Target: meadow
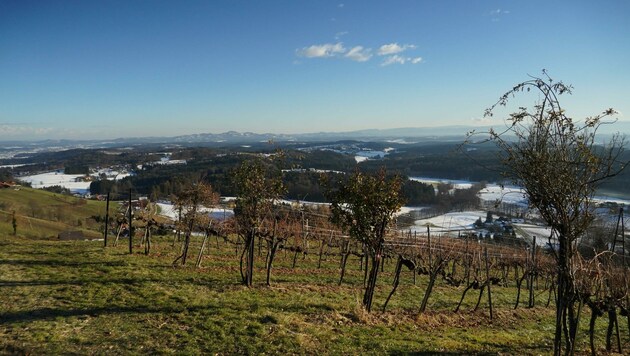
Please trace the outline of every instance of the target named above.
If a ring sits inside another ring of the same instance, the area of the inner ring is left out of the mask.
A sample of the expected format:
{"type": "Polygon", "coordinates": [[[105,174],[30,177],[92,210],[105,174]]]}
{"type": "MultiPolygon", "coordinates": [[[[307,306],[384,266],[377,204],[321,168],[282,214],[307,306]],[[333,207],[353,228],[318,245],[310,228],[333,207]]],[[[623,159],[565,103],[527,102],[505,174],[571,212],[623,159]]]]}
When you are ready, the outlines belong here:
{"type": "MultiPolygon", "coordinates": [[[[241,285],[239,258],[242,247],[221,238],[212,237],[203,256],[201,268],[195,268],[193,259],[199,251],[201,237],[193,236],[190,261],[187,266],[173,265],[182,245],[171,236],[154,236],[150,254],[146,255],[136,239],[133,254],[129,254],[126,237],[116,246],[103,247],[103,241],[58,241],[57,233],[70,229],[82,230],[87,237],[99,238],[101,227],[91,216],[104,214],[104,202],[88,201],[43,191],[23,188],[0,190],[0,295],[0,354],[151,354],[156,353],[211,354],[315,354],[551,354],[554,325],[553,303],[547,307],[545,289],[537,290],[536,307],[526,308],[525,297],[515,310],[516,287],[512,284],[492,287],[493,316],[491,320],[486,295],[481,300],[480,307],[475,311],[479,293],[473,290],[467,294],[459,311],[453,312],[466,286],[455,287],[438,279],[425,312],[420,314],[419,309],[429,278],[404,269],[399,287],[383,313],[382,307],[392,287],[396,261],[388,260],[378,280],[372,314],[361,309],[365,272],[360,270],[359,258],[351,254],[343,282],[339,285],[339,255],[325,255],[320,267],[318,254],[299,254],[294,268],[295,253],[281,249],[275,259],[270,287],[265,284],[265,249],[257,250],[253,288],[241,285]],[[15,209],[18,222],[17,236],[12,235],[10,216],[15,209]],[[49,212],[62,211],[60,217],[49,212]]],[[[578,339],[578,354],[588,354],[588,308],[584,308],[578,339]]],[[[607,317],[597,318],[595,340],[597,351],[604,353],[607,317]]],[[[630,349],[627,325],[623,320],[620,324],[623,350],[630,349]]]]}
{"type": "MultiPolygon", "coordinates": [[[[550,354],[554,311],[542,305],[529,309],[522,307],[514,310],[514,288],[493,288],[494,318],[491,322],[485,304],[473,313],[477,295],[468,295],[460,312],[453,312],[462,290],[438,283],[425,313],[417,313],[427,279],[419,275],[414,286],[411,272],[404,272],[398,292],[392,299],[386,312],[376,311],[368,314],[360,308],[364,274],[358,268],[358,261],[351,261],[343,284],[338,286],[338,259],[328,258],[318,270],[316,256],[303,256],[292,269],[292,254],[279,253],[270,288],[264,284],[263,257],[259,257],[253,288],[241,286],[234,246],[214,239],[200,267],[175,267],[171,264],[177,252],[170,237],[156,238],[151,256],[138,253],[129,255],[124,242],[117,247],[103,248],[101,241],[60,241],[4,236],[0,237],[0,287],[3,301],[0,305],[0,351],[11,354],[176,353],[243,354],[247,353],[332,354],[409,354],[550,354]]],[[[391,287],[393,264],[389,264],[382,275],[376,291],[375,309],[380,309],[391,287]]],[[[606,319],[599,318],[597,343],[603,351],[606,319]]],[[[587,353],[586,325],[581,329],[579,353],[587,353]]],[[[624,347],[628,347],[627,332],[622,332],[624,347]]]]}

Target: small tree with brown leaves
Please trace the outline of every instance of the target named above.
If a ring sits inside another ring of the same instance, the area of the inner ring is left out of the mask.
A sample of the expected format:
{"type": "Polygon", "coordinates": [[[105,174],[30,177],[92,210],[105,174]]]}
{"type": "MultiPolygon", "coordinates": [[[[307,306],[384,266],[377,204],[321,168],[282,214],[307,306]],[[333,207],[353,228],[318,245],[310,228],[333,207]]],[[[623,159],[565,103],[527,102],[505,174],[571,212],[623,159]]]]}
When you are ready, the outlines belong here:
{"type": "Polygon", "coordinates": [[[275,202],[285,191],[279,171],[272,165],[267,165],[260,158],[243,162],[234,172],[234,183],[238,192],[234,214],[238,226],[237,231],[244,241],[245,247],[241,256],[241,276],[244,284],[251,287],[253,271],[255,240],[264,218],[271,213],[271,209],[275,202]],[[245,266],[242,265],[245,258],[245,266]]]}
{"type": "Polygon", "coordinates": [[[562,342],[564,337],[565,353],[571,353],[574,347],[579,315],[576,309],[577,295],[575,285],[573,262],[576,251],[575,242],[582,236],[593,220],[593,196],[596,190],[605,180],[618,174],[628,164],[619,160],[623,147],[624,139],[616,134],[607,145],[599,145],[595,135],[604,122],[604,118],[616,114],[611,108],[580,123],[568,116],[559,101],[559,96],[571,93],[571,87],[560,82],[554,82],[543,70],[543,76],[520,83],[501,97],[498,102],[485,111],[488,117],[500,106],[506,106],[514,96],[532,91],[538,95],[538,103],[531,108],[520,107],[507,118],[505,131],[490,130],[489,136],[499,149],[501,161],[505,164],[504,178],[522,187],[529,199],[531,207],[535,208],[557,236],[559,248],[555,254],[558,275],[557,286],[556,324],[554,344],[554,355],[562,353],[562,342]]]}
{"type": "Polygon", "coordinates": [[[345,181],[339,182],[336,188],[328,184],[328,196],[331,202],[332,221],[348,232],[351,237],[364,245],[368,255],[372,262],[368,280],[362,303],[366,310],[370,312],[379,269],[382,262],[385,234],[396,213],[403,204],[402,187],[402,180],[399,176],[388,178],[384,169],[375,174],[368,174],[357,171],[345,181]]]}
{"type": "Polygon", "coordinates": [[[192,232],[200,218],[200,215],[206,214],[201,210],[205,207],[211,207],[217,204],[220,196],[214,192],[210,184],[201,181],[184,188],[181,193],[177,195],[175,205],[178,209],[181,208],[182,214],[180,222],[181,229],[185,231],[185,237],[181,255],[172,263],[174,264],[181,259],[182,265],[185,265],[187,258],[190,244],[190,240],[192,232]]]}

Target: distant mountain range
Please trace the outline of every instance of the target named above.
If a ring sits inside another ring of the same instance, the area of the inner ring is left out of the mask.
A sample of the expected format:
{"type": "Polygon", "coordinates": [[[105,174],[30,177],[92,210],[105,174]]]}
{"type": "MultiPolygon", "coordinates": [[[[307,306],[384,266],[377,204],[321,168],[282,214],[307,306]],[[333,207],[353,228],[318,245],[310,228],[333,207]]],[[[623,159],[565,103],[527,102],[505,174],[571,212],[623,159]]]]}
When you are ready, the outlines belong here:
{"type": "MultiPolygon", "coordinates": [[[[195,144],[220,145],[251,144],[272,141],[279,143],[284,142],[317,142],[343,140],[376,141],[386,141],[402,143],[411,143],[430,140],[462,140],[468,132],[474,130],[478,132],[488,130],[491,126],[473,126],[457,125],[459,126],[418,127],[383,129],[370,129],[342,132],[326,132],[291,134],[259,133],[230,131],[222,133],[202,133],[168,137],[143,137],[121,138],[110,140],[54,140],[32,141],[0,141],[0,150],[8,149],[12,146],[41,147],[108,147],[145,144],[179,144],[184,145],[195,144]]],[[[618,122],[613,125],[602,125],[600,132],[604,138],[617,131],[630,133],[630,122],[618,122]]]]}
{"type": "Polygon", "coordinates": [[[143,138],[139,140],[166,140],[170,142],[220,142],[235,143],[260,142],[272,140],[280,142],[295,141],[305,141],[309,142],[316,141],[345,140],[364,140],[368,139],[389,140],[398,140],[424,138],[447,137],[464,137],[466,133],[474,128],[463,126],[445,126],[443,127],[420,128],[369,129],[343,132],[326,132],[291,134],[285,134],[241,132],[231,131],[217,134],[207,133],[186,135],[169,138],[143,138]]]}
{"type": "MultiPolygon", "coordinates": [[[[97,141],[105,143],[115,143],[125,142],[148,143],[207,142],[220,142],[237,143],[258,142],[271,140],[282,141],[317,141],[334,139],[353,140],[370,139],[374,138],[383,139],[394,139],[440,137],[456,136],[462,137],[469,131],[473,129],[485,129],[489,127],[449,126],[442,127],[374,129],[340,132],[324,132],[308,133],[286,134],[242,132],[230,131],[222,133],[204,133],[192,134],[169,137],[134,137],[105,140],[69,140],[65,139],[55,140],[31,141],[31,142],[44,142],[56,144],[79,143],[92,143],[97,141]]],[[[30,142],[22,140],[20,141],[0,141],[1,144],[12,144],[30,142]]]]}

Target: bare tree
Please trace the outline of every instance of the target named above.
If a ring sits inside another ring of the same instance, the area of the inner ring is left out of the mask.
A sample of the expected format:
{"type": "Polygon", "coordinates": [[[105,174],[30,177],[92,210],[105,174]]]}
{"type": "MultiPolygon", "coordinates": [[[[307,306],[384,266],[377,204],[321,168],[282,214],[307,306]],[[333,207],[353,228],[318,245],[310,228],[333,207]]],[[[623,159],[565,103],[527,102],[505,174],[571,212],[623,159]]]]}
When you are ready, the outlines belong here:
{"type": "Polygon", "coordinates": [[[271,286],[271,273],[275,255],[280,247],[285,245],[290,238],[294,238],[300,234],[302,225],[300,210],[292,210],[277,211],[265,220],[265,227],[259,231],[259,238],[265,238],[267,245],[266,270],[267,268],[266,281],[267,286],[271,286]]]}
{"type": "Polygon", "coordinates": [[[555,254],[558,276],[557,285],[556,322],[554,345],[554,355],[561,355],[563,337],[566,354],[571,353],[574,347],[579,317],[576,307],[578,300],[575,285],[573,260],[577,250],[575,244],[593,221],[593,196],[596,190],[605,180],[618,174],[628,163],[619,160],[623,150],[624,138],[616,134],[605,144],[599,144],[596,135],[599,128],[605,123],[604,118],[614,115],[615,111],[610,109],[579,122],[568,116],[559,101],[559,96],[571,93],[571,87],[560,82],[554,82],[544,70],[542,78],[534,78],[516,85],[486,111],[486,116],[492,116],[498,107],[507,105],[514,97],[531,91],[539,97],[538,101],[532,108],[520,107],[506,119],[506,129],[502,131],[490,130],[488,139],[499,147],[501,160],[505,167],[504,176],[507,180],[522,187],[529,199],[530,206],[536,209],[557,236],[559,247],[555,254]]]}

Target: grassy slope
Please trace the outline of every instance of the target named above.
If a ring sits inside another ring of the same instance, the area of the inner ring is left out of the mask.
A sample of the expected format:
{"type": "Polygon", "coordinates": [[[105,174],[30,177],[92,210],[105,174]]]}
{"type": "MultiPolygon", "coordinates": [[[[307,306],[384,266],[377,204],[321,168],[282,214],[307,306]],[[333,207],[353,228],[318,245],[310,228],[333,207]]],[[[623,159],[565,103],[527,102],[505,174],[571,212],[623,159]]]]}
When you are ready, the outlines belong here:
{"type": "MultiPolygon", "coordinates": [[[[233,247],[213,242],[202,269],[171,267],[175,255],[169,241],[158,239],[152,256],[127,255],[125,244],[103,250],[99,242],[64,242],[14,238],[0,235],[0,292],[4,299],[0,306],[0,352],[45,354],[58,353],[240,353],[331,353],[336,354],[429,353],[548,354],[551,349],[550,340],[553,330],[553,309],[541,307],[513,310],[514,289],[496,287],[493,291],[496,319],[490,323],[484,297],[481,310],[472,312],[478,294],[469,294],[461,313],[452,312],[463,290],[438,283],[429,304],[429,312],[420,316],[417,311],[427,280],[420,276],[415,287],[408,271],[385,314],[379,311],[367,316],[358,306],[362,290],[362,275],[353,259],[345,284],[337,287],[337,260],[329,259],[319,271],[315,255],[300,259],[295,270],[289,268],[293,255],[280,253],[273,276],[274,286],[268,287],[258,284],[252,289],[243,288],[238,281],[238,267],[233,247]]],[[[380,279],[375,298],[375,309],[380,309],[391,285],[393,264],[389,264],[380,279]]],[[[580,353],[587,351],[586,321],[589,315],[586,311],[580,337],[580,353]]],[[[598,347],[603,347],[605,317],[598,322],[598,347]]],[[[625,350],[630,349],[625,323],[621,321],[625,350]]],[[[258,268],[254,277],[260,283],[264,278],[264,271],[258,268]]]]}
{"type": "MultiPolygon", "coordinates": [[[[105,202],[87,200],[24,187],[17,188],[0,189],[0,234],[4,235],[13,234],[12,221],[12,211],[16,212],[18,228],[18,236],[33,238],[49,238],[56,237],[59,232],[70,230],[82,230],[87,237],[97,238],[101,234],[97,232],[100,227],[90,216],[105,215],[105,202]]],[[[114,203],[110,207],[110,213],[116,211],[116,207],[114,203]]]]}

